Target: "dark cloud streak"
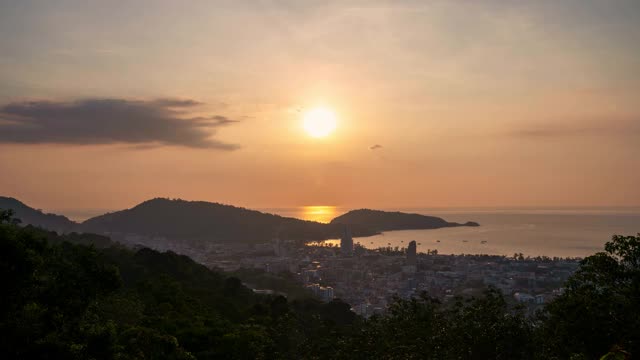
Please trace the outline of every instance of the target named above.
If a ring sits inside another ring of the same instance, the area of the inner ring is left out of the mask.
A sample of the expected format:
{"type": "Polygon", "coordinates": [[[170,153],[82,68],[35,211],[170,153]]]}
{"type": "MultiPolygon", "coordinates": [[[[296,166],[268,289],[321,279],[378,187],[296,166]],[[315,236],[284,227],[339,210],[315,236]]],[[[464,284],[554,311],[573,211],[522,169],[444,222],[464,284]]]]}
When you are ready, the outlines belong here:
{"type": "Polygon", "coordinates": [[[61,102],[39,101],[10,103],[0,108],[0,143],[27,144],[66,144],[83,145],[106,144],[127,144],[139,148],[143,148],[167,145],[223,150],[237,150],[238,145],[226,143],[213,138],[217,128],[237,122],[224,116],[192,117],[187,116],[186,111],[202,103],[187,99],[161,99],[146,101],[119,99],[87,99],[70,102],[61,102]]]}
{"type": "Polygon", "coordinates": [[[162,98],[152,101],[151,103],[164,107],[192,107],[200,105],[203,105],[203,103],[194,100],[188,99],[163,98],[162,98]]]}

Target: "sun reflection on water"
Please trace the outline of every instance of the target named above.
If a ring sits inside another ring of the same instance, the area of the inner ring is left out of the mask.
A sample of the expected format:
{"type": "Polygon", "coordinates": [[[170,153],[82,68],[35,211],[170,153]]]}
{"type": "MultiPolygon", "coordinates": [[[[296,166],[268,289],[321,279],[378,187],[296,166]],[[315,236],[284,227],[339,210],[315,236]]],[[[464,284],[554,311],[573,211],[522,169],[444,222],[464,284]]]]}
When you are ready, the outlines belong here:
{"type": "Polygon", "coordinates": [[[334,218],[338,216],[337,212],[337,208],[334,206],[302,206],[299,218],[304,220],[313,221],[324,223],[328,223],[334,218]]]}

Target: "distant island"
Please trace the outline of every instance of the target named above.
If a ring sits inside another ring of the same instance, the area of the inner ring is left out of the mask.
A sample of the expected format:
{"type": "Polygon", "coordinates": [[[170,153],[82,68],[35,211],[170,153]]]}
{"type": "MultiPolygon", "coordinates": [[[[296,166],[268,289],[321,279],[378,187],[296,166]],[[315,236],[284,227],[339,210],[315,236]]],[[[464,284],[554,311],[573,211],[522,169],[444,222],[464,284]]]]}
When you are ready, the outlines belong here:
{"type": "Polygon", "coordinates": [[[331,221],[331,224],[340,224],[367,228],[372,231],[378,232],[398,230],[437,229],[439,228],[465,226],[479,226],[478,223],[470,221],[463,224],[452,222],[448,222],[442,218],[418,214],[398,212],[391,212],[367,209],[362,209],[358,210],[354,210],[337,217],[331,221]]]}
{"type": "Polygon", "coordinates": [[[479,226],[473,222],[462,224],[448,222],[441,218],[416,214],[363,209],[351,211],[335,218],[328,224],[291,218],[233,206],[210,202],[160,198],[151,199],[132,208],[102,215],[91,218],[81,223],[76,223],[61,215],[50,214],[34,209],[15,199],[7,197],[0,197],[0,209],[13,209],[24,224],[29,224],[61,233],[79,232],[106,235],[117,241],[132,244],[137,243],[152,247],[155,242],[168,242],[184,243],[194,246],[200,244],[252,244],[267,243],[276,238],[285,240],[316,241],[339,238],[343,233],[344,227],[348,226],[353,237],[363,237],[375,235],[385,231],[415,229],[433,229],[458,226],[479,226]]]}

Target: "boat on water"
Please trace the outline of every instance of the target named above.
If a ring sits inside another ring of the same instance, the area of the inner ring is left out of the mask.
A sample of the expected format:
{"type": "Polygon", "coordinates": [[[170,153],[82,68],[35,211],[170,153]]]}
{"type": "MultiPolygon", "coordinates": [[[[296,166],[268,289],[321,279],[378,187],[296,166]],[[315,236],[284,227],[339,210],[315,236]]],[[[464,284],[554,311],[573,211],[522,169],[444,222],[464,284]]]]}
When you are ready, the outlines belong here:
{"type": "Polygon", "coordinates": [[[440,243],[440,240],[437,240],[438,243],[440,243]]]}
{"type": "Polygon", "coordinates": [[[480,244],[485,244],[488,242],[484,240],[480,242],[482,243],[480,244]]]}

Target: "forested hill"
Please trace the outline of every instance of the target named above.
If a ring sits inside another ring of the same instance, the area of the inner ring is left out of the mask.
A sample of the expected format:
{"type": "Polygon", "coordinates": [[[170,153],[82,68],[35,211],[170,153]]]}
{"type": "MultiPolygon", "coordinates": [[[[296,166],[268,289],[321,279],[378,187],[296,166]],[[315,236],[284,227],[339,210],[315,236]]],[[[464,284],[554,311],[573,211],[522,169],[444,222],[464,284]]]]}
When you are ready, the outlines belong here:
{"type": "Polygon", "coordinates": [[[346,304],[337,300],[326,304],[310,298],[292,301],[280,296],[258,295],[243,285],[239,279],[209,269],[184,256],[169,252],[162,253],[145,248],[135,252],[109,242],[106,238],[89,234],[62,236],[30,226],[20,227],[12,224],[10,213],[0,210],[0,276],[3,280],[3,295],[0,301],[0,358],[13,359],[245,359],[270,357],[293,358],[305,357],[321,351],[317,346],[321,342],[328,344],[337,341],[357,318],[346,304]],[[302,332],[310,325],[321,339],[306,338],[302,332]],[[78,244],[99,245],[102,249],[78,244]]]}
{"type": "MultiPolygon", "coordinates": [[[[222,243],[262,243],[271,241],[275,238],[313,241],[339,237],[342,232],[341,226],[294,219],[242,208],[210,202],[177,200],[157,198],[142,203],[130,209],[107,214],[89,219],[80,226],[84,232],[134,234],[149,236],[160,236],[172,239],[203,240],[222,243]]],[[[367,229],[356,229],[356,235],[367,236],[375,233],[367,229]]]]}
{"type": "Polygon", "coordinates": [[[434,229],[446,227],[465,226],[479,226],[479,224],[474,222],[469,222],[462,224],[452,222],[448,222],[442,218],[409,213],[380,211],[380,210],[361,209],[351,211],[332,220],[330,224],[346,224],[352,226],[364,227],[376,232],[396,230],[423,229],[434,229]]]}
{"type": "Polygon", "coordinates": [[[33,208],[14,198],[8,197],[0,196],[0,209],[13,210],[16,218],[20,219],[22,224],[38,226],[46,229],[60,233],[68,233],[76,230],[78,224],[72,221],[66,217],[61,215],[51,214],[33,208]]]}

